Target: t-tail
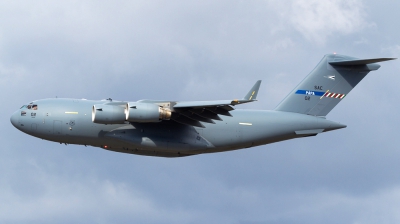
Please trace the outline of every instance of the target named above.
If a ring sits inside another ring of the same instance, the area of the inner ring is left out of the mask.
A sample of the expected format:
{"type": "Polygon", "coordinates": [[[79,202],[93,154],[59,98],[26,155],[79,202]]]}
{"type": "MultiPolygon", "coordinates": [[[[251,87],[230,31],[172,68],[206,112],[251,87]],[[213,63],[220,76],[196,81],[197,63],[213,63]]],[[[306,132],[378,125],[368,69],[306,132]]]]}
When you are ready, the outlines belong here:
{"type": "Polygon", "coordinates": [[[355,86],[371,71],[379,69],[380,65],[375,63],[384,61],[396,59],[396,58],[359,59],[348,56],[333,54],[327,54],[323,58],[310,74],[275,108],[275,110],[305,114],[317,116],[326,116],[340,101],[344,99],[355,86]]]}

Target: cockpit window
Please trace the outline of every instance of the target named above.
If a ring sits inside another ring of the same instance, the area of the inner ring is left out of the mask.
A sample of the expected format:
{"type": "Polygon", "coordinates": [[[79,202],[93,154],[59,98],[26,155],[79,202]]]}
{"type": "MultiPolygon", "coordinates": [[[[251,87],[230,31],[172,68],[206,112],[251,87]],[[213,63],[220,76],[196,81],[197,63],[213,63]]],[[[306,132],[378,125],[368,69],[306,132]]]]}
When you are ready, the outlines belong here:
{"type": "Polygon", "coordinates": [[[20,109],[26,108],[27,106],[28,105],[23,105],[20,109]]]}
{"type": "Polygon", "coordinates": [[[25,107],[30,110],[37,110],[38,109],[38,105],[34,104],[30,104],[26,106],[25,104],[21,109],[25,107]]]}

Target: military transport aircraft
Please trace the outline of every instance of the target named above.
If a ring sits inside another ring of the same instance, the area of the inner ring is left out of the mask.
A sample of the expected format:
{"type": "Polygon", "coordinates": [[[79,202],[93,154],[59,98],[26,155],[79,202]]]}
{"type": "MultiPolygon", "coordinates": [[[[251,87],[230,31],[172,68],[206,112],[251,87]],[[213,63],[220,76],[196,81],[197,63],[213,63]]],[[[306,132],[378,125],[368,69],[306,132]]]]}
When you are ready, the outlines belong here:
{"type": "Polygon", "coordinates": [[[234,109],[234,106],[255,101],[257,96],[261,81],[257,81],[247,94],[241,99],[209,101],[195,101],[141,100],[134,102],[115,101],[111,99],[96,101],[81,99],[64,99],[58,98],[38,100],[23,106],[11,116],[11,123],[19,130],[33,136],[51,141],[67,144],[73,144],[88,145],[114,151],[141,155],[167,157],[176,157],[233,150],[257,146],[302,137],[314,136],[320,133],[343,128],[347,126],[324,118],[370,71],[376,70],[381,66],[375,63],[395,59],[391,58],[359,59],[347,56],[334,54],[329,54],[324,56],[316,67],[274,110],[244,110],[234,109]]]}

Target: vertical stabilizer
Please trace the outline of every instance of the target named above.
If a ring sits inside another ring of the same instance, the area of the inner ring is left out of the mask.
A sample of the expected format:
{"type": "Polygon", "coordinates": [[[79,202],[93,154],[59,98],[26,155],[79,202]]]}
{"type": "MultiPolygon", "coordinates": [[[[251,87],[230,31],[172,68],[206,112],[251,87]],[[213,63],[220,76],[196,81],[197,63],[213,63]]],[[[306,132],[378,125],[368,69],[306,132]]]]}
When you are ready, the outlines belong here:
{"type": "Polygon", "coordinates": [[[348,56],[332,54],[329,54],[324,56],[318,65],[274,110],[307,114],[317,116],[326,116],[369,72],[375,70],[379,69],[380,65],[374,63],[396,59],[393,58],[358,59],[348,56]]]}

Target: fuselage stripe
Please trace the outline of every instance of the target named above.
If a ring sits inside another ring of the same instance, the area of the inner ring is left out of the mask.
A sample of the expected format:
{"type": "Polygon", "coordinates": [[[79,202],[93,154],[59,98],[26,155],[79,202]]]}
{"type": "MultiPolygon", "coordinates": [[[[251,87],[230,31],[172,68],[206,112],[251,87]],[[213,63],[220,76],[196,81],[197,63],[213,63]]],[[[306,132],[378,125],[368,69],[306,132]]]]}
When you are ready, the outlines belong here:
{"type": "Polygon", "coordinates": [[[345,94],[333,93],[329,93],[324,96],[326,97],[333,98],[342,99],[347,95],[345,94]]]}
{"type": "Polygon", "coordinates": [[[296,94],[309,95],[322,96],[326,93],[324,92],[319,91],[307,90],[298,90],[294,93],[296,94]]]}
{"type": "Polygon", "coordinates": [[[294,93],[297,94],[307,95],[316,96],[321,96],[321,100],[323,96],[324,97],[327,97],[339,99],[343,99],[344,98],[346,94],[336,93],[329,92],[329,90],[328,90],[325,92],[309,90],[298,90],[294,93]]]}

